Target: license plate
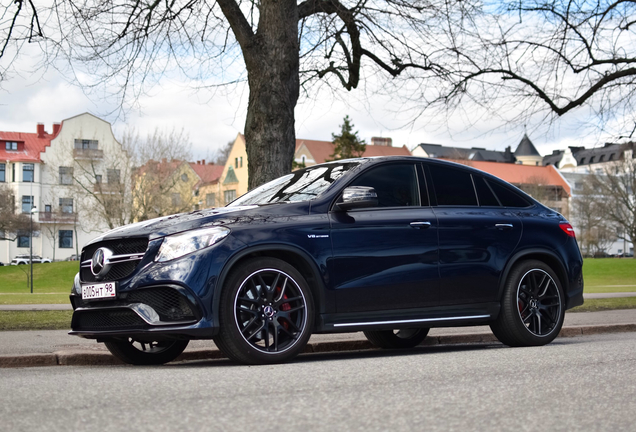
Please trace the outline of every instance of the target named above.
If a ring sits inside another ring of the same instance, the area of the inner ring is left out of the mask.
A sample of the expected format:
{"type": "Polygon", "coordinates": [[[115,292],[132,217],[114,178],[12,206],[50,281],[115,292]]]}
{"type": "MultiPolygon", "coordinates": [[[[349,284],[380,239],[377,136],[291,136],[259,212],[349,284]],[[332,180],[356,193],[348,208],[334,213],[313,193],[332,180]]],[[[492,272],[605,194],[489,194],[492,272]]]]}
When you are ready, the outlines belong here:
{"type": "Polygon", "coordinates": [[[106,283],[90,284],[86,284],[82,285],[82,300],[101,299],[116,298],[116,282],[108,282],[106,283]]]}

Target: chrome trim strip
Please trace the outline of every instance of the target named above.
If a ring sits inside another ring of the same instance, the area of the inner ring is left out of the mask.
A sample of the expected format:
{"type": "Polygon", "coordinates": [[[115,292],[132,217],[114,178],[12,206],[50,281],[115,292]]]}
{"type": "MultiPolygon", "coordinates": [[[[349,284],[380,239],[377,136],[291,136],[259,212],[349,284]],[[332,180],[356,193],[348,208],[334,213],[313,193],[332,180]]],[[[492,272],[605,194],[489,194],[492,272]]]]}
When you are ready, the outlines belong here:
{"type": "MultiPolygon", "coordinates": [[[[138,261],[142,260],[145,254],[145,253],[124,254],[118,255],[114,255],[105,260],[104,265],[115,264],[132,261],[138,261]]],[[[84,267],[86,268],[91,266],[91,260],[88,260],[81,262],[80,267],[84,267]]]]}
{"type": "Polygon", "coordinates": [[[435,318],[418,319],[406,320],[382,321],[366,322],[350,323],[346,323],[334,324],[334,327],[363,326],[368,325],[395,324],[410,323],[431,322],[438,321],[461,320],[473,319],[484,318],[490,318],[490,315],[478,315],[474,316],[453,317],[435,318]]]}

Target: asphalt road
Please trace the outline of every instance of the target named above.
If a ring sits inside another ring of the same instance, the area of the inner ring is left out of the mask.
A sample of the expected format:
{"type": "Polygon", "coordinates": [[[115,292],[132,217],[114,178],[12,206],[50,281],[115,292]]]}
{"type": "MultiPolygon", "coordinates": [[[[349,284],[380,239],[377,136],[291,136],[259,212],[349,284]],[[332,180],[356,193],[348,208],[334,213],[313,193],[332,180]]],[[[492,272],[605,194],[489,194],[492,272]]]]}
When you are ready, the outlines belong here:
{"type": "Polygon", "coordinates": [[[107,366],[101,367],[56,367],[20,369],[0,369],[0,431],[100,430],[206,431],[369,430],[568,430],[634,430],[633,414],[636,408],[636,332],[574,338],[561,338],[546,347],[513,349],[494,344],[420,347],[407,352],[368,352],[302,355],[292,364],[254,367],[238,366],[224,360],[175,364],[159,367],[107,366]]]}

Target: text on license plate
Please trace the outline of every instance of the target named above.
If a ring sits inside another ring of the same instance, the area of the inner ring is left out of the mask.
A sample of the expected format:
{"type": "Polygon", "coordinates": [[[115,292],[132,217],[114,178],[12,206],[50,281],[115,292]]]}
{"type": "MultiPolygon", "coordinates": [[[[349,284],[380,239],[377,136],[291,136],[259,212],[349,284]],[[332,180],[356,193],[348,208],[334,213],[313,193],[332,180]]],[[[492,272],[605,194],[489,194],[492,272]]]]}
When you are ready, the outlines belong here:
{"type": "Polygon", "coordinates": [[[103,283],[86,285],[82,285],[82,299],[112,298],[116,298],[116,286],[115,282],[106,282],[108,283],[103,283]]]}

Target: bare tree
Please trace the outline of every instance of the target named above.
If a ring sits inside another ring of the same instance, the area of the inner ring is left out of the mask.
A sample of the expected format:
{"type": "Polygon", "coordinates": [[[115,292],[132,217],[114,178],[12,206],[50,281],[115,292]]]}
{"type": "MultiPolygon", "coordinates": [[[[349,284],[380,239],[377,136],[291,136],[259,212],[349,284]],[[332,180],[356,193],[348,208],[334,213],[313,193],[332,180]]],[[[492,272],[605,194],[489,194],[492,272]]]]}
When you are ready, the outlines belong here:
{"type": "Polygon", "coordinates": [[[605,251],[610,244],[617,238],[615,226],[607,215],[607,202],[612,200],[612,197],[602,196],[595,186],[595,182],[592,177],[588,177],[587,181],[580,182],[582,187],[572,201],[572,220],[577,228],[577,240],[584,256],[593,256],[599,252],[605,251]]]}
{"type": "Polygon", "coordinates": [[[439,93],[415,92],[414,98],[424,98],[428,103],[452,110],[461,106],[466,111],[477,109],[483,119],[486,112],[498,119],[526,123],[537,113],[542,121],[553,119],[584,107],[594,111],[602,128],[613,120],[621,128],[635,125],[636,79],[636,35],[635,30],[636,2],[632,0],[607,0],[575,2],[570,0],[506,0],[498,4],[498,11],[493,4],[448,27],[448,50],[455,54],[455,60],[446,62],[448,87],[443,85],[439,93]]]}
{"type": "Polygon", "coordinates": [[[606,220],[620,229],[617,237],[633,244],[636,239],[636,160],[634,156],[635,143],[627,143],[624,147],[620,160],[605,165],[601,172],[591,172],[592,187],[595,192],[594,197],[594,205],[603,209],[606,220]]]}
{"type": "Polygon", "coordinates": [[[95,78],[83,86],[88,89],[93,85],[112,90],[112,95],[127,103],[135,100],[168,71],[177,72],[200,83],[213,74],[227,82],[247,81],[250,90],[245,129],[250,189],[290,171],[295,148],[294,110],[302,88],[309,93],[312,82],[321,82],[332,88],[342,87],[348,90],[357,88],[361,82],[363,65],[368,66],[369,75],[392,78],[413,71],[421,72],[418,76],[443,73],[444,69],[435,63],[429,53],[434,31],[445,26],[447,15],[463,15],[473,7],[470,2],[457,0],[387,0],[381,1],[347,0],[218,0],[214,2],[199,0],[177,0],[170,2],[119,0],[112,2],[54,0],[50,9],[25,8],[23,0],[5,6],[5,17],[16,17],[23,25],[17,26],[5,18],[4,40],[20,41],[44,33],[49,55],[61,52],[72,62],[70,69],[77,70],[81,63],[86,74],[76,74],[75,78],[95,78]],[[245,69],[234,64],[243,62],[245,69]]]}
{"type": "Polygon", "coordinates": [[[122,145],[130,157],[133,167],[139,167],[152,160],[158,161],[165,160],[169,161],[176,160],[190,160],[192,157],[192,145],[188,133],[182,129],[161,129],[157,128],[151,133],[142,138],[136,129],[132,128],[127,128],[121,140],[122,145]]]}
{"type": "MultiPolygon", "coordinates": [[[[15,241],[20,231],[29,231],[31,226],[31,220],[28,215],[21,213],[16,213],[15,200],[13,193],[6,185],[0,185],[0,240],[4,240],[15,241]]],[[[33,223],[33,230],[37,231],[39,227],[38,223],[33,223]]]]}

